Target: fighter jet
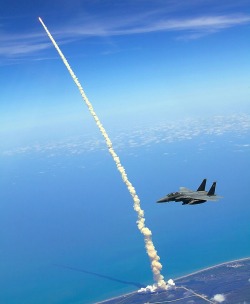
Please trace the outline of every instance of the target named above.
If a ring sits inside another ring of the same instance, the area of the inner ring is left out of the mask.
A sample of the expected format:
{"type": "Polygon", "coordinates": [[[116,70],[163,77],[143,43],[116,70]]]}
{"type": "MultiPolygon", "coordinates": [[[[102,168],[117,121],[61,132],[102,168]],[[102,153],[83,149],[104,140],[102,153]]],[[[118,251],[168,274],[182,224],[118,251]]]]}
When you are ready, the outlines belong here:
{"type": "Polygon", "coordinates": [[[213,182],[213,183],[209,191],[205,191],[206,181],[206,179],[204,179],[196,191],[194,191],[184,187],[180,187],[180,188],[179,192],[176,192],[170,193],[164,197],[158,200],[157,203],[163,203],[173,201],[178,202],[182,202],[182,205],[194,205],[204,203],[207,201],[217,201],[220,197],[215,194],[216,182],[213,182]]]}

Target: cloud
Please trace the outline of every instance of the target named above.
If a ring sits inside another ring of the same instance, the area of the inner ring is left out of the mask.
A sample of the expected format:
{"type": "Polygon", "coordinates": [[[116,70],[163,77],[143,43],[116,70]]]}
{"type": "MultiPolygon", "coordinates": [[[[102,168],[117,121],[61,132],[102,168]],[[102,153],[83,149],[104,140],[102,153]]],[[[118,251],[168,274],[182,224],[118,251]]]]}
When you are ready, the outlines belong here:
{"type": "Polygon", "coordinates": [[[84,24],[79,21],[74,25],[68,25],[68,27],[61,30],[56,33],[58,35],[68,35],[79,38],[88,36],[103,37],[143,34],[158,32],[192,32],[194,37],[199,37],[205,34],[214,33],[227,28],[243,25],[250,23],[250,15],[218,15],[178,18],[171,18],[167,16],[163,16],[157,11],[154,12],[141,14],[133,16],[115,19],[90,20],[90,23],[84,24]]]}
{"type": "MultiPolygon", "coordinates": [[[[147,125],[146,127],[137,128],[136,130],[127,132],[126,128],[123,130],[116,131],[112,136],[114,145],[117,150],[126,150],[128,154],[128,149],[133,152],[142,147],[149,148],[158,144],[177,142],[193,139],[203,134],[205,141],[205,136],[220,136],[228,134],[243,135],[250,131],[250,116],[245,114],[236,114],[238,115],[226,116],[215,116],[208,119],[183,119],[180,121],[177,120],[171,123],[171,122],[147,125]]],[[[0,150],[0,155],[11,156],[22,154],[30,154],[37,153],[46,155],[49,157],[55,157],[58,155],[78,155],[99,150],[103,150],[104,145],[103,140],[86,134],[84,137],[73,138],[60,141],[43,144],[38,144],[31,146],[24,146],[8,150],[0,150]]],[[[237,147],[238,144],[232,144],[231,148],[237,147]]],[[[204,142],[200,149],[205,149],[204,142]]],[[[247,151],[248,143],[246,143],[247,146],[245,150],[247,151]]]]}
{"type": "Polygon", "coordinates": [[[35,43],[28,41],[18,42],[11,40],[13,41],[7,41],[9,42],[2,46],[0,46],[0,56],[2,55],[8,57],[14,57],[18,55],[21,55],[32,54],[48,48],[50,44],[46,43],[35,43]]]}
{"type": "MultiPolygon", "coordinates": [[[[36,56],[35,60],[40,60],[36,55],[47,49],[51,48],[51,44],[46,37],[42,34],[35,33],[33,34],[22,34],[18,35],[14,34],[2,34],[0,38],[0,58],[6,58],[10,60],[19,59],[23,59],[27,58],[32,59],[31,55],[32,56],[36,56]]],[[[66,39],[66,36],[65,39],[61,39],[61,44],[69,43],[73,39],[66,39]]],[[[45,55],[42,59],[46,59],[45,55]]]]}
{"type": "Polygon", "coordinates": [[[140,26],[136,25],[132,27],[128,28],[121,29],[117,28],[112,29],[112,28],[107,31],[110,35],[119,35],[147,33],[151,32],[168,31],[191,31],[189,30],[196,31],[205,31],[214,32],[223,29],[228,28],[233,26],[245,24],[250,22],[250,16],[204,16],[206,17],[201,17],[181,19],[173,19],[161,20],[154,22],[151,24],[145,24],[140,26]]]}
{"type": "MultiPolygon", "coordinates": [[[[68,21],[66,25],[54,25],[53,34],[61,44],[67,43],[89,37],[106,37],[143,34],[161,32],[174,32],[178,33],[176,39],[197,39],[205,35],[211,34],[226,29],[237,26],[245,25],[250,23],[250,15],[242,14],[234,15],[205,15],[201,16],[176,18],[170,17],[165,13],[159,10],[153,10],[148,12],[136,13],[121,17],[119,14],[116,18],[95,16],[82,16],[68,21]]],[[[17,34],[5,33],[2,27],[0,42],[0,56],[7,58],[28,57],[41,52],[51,47],[51,45],[43,33],[39,32],[35,33],[23,33],[17,34]]]]}
{"type": "Polygon", "coordinates": [[[214,300],[216,302],[221,303],[225,301],[226,299],[224,295],[222,294],[217,294],[211,299],[214,300]]]}

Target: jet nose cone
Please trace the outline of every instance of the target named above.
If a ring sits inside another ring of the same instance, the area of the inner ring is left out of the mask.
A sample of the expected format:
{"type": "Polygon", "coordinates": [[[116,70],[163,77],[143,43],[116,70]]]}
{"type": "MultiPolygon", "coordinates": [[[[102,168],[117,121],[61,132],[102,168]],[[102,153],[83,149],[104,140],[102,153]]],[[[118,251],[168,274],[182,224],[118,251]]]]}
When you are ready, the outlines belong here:
{"type": "Polygon", "coordinates": [[[167,201],[165,197],[160,199],[156,202],[159,203],[163,203],[167,201]]]}

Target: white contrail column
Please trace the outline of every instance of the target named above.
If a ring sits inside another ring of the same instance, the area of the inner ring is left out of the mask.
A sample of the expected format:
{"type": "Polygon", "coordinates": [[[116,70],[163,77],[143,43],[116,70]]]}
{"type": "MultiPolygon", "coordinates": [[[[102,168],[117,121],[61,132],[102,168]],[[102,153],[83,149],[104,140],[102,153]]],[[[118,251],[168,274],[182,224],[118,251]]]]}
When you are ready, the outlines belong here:
{"type": "Polygon", "coordinates": [[[151,262],[151,267],[156,284],[155,288],[163,290],[167,289],[168,285],[165,283],[164,278],[161,274],[162,265],[159,261],[160,259],[154,246],[152,239],[152,232],[145,226],[145,222],[144,211],[141,209],[139,197],[137,195],[135,189],[129,180],[127,176],[126,172],[124,168],[121,164],[120,160],[118,156],[115,152],[111,141],[108,135],[95,112],[92,105],[88,99],[81,85],[63,54],[47,28],[39,16],[39,20],[44,28],[49,37],[59,54],[66,67],[79,90],[82,97],[95,121],[100,131],[104,138],[109,151],[121,175],[122,179],[126,185],[128,190],[132,197],[134,202],[134,209],[137,213],[138,216],[137,223],[138,228],[144,237],[145,244],[146,250],[151,262]]]}

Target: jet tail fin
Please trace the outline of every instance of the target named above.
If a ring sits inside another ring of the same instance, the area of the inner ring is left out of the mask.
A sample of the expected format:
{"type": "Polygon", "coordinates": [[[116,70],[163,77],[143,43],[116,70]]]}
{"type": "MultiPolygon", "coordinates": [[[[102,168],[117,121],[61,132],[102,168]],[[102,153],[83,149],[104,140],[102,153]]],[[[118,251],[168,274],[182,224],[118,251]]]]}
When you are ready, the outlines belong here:
{"type": "Polygon", "coordinates": [[[207,194],[208,196],[212,196],[215,195],[216,182],[213,182],[213,183],[210,189],[207,194]]]}
{"type": "Polygon", "coordinates": [[[198,188],[197,191],[205,191],[206,181],[208,180],[204,179],[198,188]]]}

